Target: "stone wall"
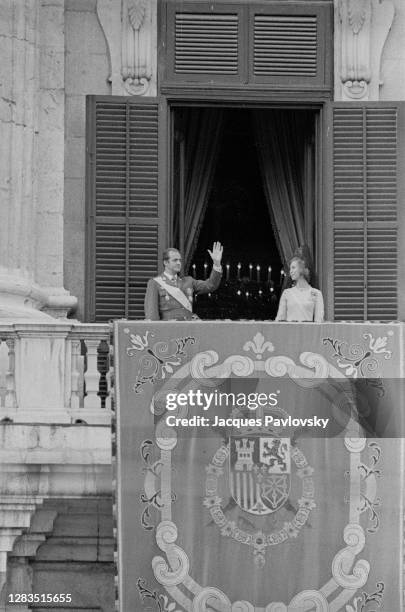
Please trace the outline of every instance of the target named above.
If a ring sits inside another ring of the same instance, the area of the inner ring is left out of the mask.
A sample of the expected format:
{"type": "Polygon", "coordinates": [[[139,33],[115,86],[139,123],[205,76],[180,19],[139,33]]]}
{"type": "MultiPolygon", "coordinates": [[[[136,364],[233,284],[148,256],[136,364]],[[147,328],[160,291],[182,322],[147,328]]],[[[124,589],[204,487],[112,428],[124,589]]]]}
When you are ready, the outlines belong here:
{"type": "Polygon", "coordinates": [[[111,612],[114,607],[113,526],[112,510],[111,431],[109,426],[38,424],[0,423],[0,612],[22,612],[28,608],[7,605],[9,593],[72,593],[72,605],[50,607],[56,610],[97,610],[101,612],[111,612]]]}
{"type": "Polygon", "coordinates": [[[380,100],[405,100],[405,42],[405,4],[404,0],[392,0],[395,8],[395,13],[393,23],[387,41],[383,50],[381,66],[381,75],[382,85],[380,89],[380,100]]]}
{"type": "MultiPolygon", "coordinates": [[[[58,610],[97,612],[111,612],[114,608],[114,574],[113,551],[112,510],[111,499],[98,498],[97,499],[48,500],[43,507],[44,511],[53,511],[57,513],[52,533],[37,550],[35,558],[27,561],[17,557],[9,556],[9,579],[8,592],[21,592],[25,574],[29,574],[33,593],[70,593],[73,601],[65,606],[60,604],[36,606],[36,612],[58,610]]],[[[13,612],[16,606],[7,606],[6,612],[13,612]]]]}
{"type": "Polygon", "coordinates": [[[0,5],[0,49],[2,60],[0,67],[0,113],[1,141],[0,190],[1,196],[0,223],[0,319],[31,318],[43,319],[50,318],[37,310],[41,308],[58,316],[63,316],[77,301],[63,289],[64,159],[64,129],[65,111],[64,88],[64,0],[29,0],[25,1],[5,0],[0,5]]]}
{"type": "Polygon", "coordinates": [[[64,265],[65,283],[71,293],[78,298],[78,308],[74,316],[83,320],[84,304],[85,276],[84,262],[85,258],[85,174],[86,94],[111,94],[111,89],[108,79],[110,72],[108,51],[105,39],[96,14],[96,0],[66,0],[65,7],[65,177],[64,251],[64,265]]]}

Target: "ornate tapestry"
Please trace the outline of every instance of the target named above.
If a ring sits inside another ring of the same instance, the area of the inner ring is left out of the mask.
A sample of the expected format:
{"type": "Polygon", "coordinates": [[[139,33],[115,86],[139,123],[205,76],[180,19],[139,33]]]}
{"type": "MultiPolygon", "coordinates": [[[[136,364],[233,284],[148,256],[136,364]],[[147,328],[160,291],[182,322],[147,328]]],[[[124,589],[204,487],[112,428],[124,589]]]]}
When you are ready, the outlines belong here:
{"type": "Polygon", "coordinates": [[[120,611],[209,612],[369,612],[402,610],[402,451],[403,422],[402,355],[402,324],[333,323],[315,324],[232,322],[119,322],[115,323],[116,421],[117,435],[116,468],[117,526],[120,611]],[[216,402],[225,397],[226,407],[216,402]]]}

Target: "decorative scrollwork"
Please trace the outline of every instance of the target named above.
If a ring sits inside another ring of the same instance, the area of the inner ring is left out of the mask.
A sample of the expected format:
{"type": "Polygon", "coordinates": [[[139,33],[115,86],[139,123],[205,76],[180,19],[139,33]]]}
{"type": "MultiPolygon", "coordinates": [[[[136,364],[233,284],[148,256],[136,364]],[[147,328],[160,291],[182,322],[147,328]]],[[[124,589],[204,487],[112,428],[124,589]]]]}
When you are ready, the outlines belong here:
{"type": "MultiPolygon", "coordinates": [[[[371,333],[364,333],[363,338],[368,341],[368,348],[363,347],[358,344],[353,344],[349,345],[347,342],[331,338],[323,338],[323,345],[329,344],[333,349],[335,357],[339,367],[345,371],[346,376],[356,378],[361,377],[365,377],[371,373],[377,372],[380,364],[376,356],[384,355],[384,359],[390,359],[393,351],[387,350],[388,336],[379,337],[375,338],[371,333]]],[[[374,376],[378,380],[379,376],[374,376]]]]}
{"type": "Polygon", "coordinates": [[[148,599],[154,601],[156,605],[156,610],[159,612],[163,612],[162,604],[160,599],[161,595],[156,590],[152,591],[153,590],[147,588],[146,584],[146,580],[140,577],[139,577],[137,581],[137,586],[139,595],[143,603],[148,599]]]}
{"type": "Polygon", "coordinates": [[[363,338],[369,340],[369,347],[371,351],[375,354],[379,354],[384,355],[384,359],[389,360],[392,356],[392,350],[387,350],[388,336],[389,335],[392,335],[392,329],[390,334],[389,331],[387,336],[380,336],[376,338],[370,333],[364,333],[363,338]]]}
{"type": "MultiPolygon", "coordinates": [[[[206,350],[208,351],[201,352],[194,356],[191,362],[190,367],[190,372],[191,376],[195,379],[204,379],[204,384],[206,384],[207,375],[205,372],[206,369],[216,364],[219,360],[219,356],[217,352],[212,350],[206,350]]],[[[215,384],[213,380],[213,384],[215,384]]]]}
{"type": "Polygon", "coordinates": [[[162,460],[153,461],[152,452],[153,442],[147,438],[141,443],[140,452],[144,465],[142,471],[145,475],[145,492],[140,495],[140,501],[146,505],[141,515],[141,524],[144,529],[148,531],[154,530],[155,526],[151,521],[151,509],[155,509],[159,511],[163,506],[161,500],[160,491],[156,491],[155,483],[160,474],[161,468],[163,464],[162,460]]]}
{"type": "Polygon", "coordinates": [[[336,339],[328,338],[323,338],[323,344],[325,345],[330,344],[334,351],[333,357],[335,357],[339,368],[344,370],[346,376],[356,378],[360,376],[365,377],[367,368],[368,371],[376,371],[378,368],[378,361],[372,357],[372,352],[361,347],[360,345],[356,344],[349,345],[347,342],[336,339]]]}
{"type": "Polygon", "coordinates": [[[231,612],[254,612],[255,610],[254,606],[249,602],[247,601],[239,601],[232,604],[231,612]]]}
{"type": "Polygon", "coordinates": [[[365,447],[366,443],[366,439],[363,437],[346,437],[344,443],[345,441],[345,445],[349,452],[354,453],[360,453],[365,447]]]}
{"type": "Polygon", "coordinates": [[[177,444],[177,434],[176,429],[167,425],[165,419],[161,419],[156,426],[155,430],[156,434],[156,443],[158,447],[162,450],[173,450],[177,444]]]}
{"type": "Polygon", "coordinates": [[[159,510],[164,506],[161,502],[160,491],[158,491],[149,498],[143,493],[140,496],[140,500],[143,504],[147,504],[141,515],[141,522],[142,526],[145,530],[150,531],[154,529],[155,525],[149,522],[151,518],[150,511],[151,507],[159,510]]]}
{"type": "Polygon", "coordinates": [[[175,544],[178,533],[176,525],[170,521],[163,521],[157,526],[156,533],[156,541],[160,549],[166,552],[167,556],[170,561],[170,568],[165,558],[158,556],[154,557],[152,561],[152,566],[156,579],[165,586],[175,586],[181,583],[188,574],[190,565],[188,557],[184,550],[175,544]]]}
{"type": "Polygon", "coordinates": [[[223,363],[217,365],[219,357],[217,352],[210,350],[198,354],[193,358],[190,369],[192,377],[196,379],[204,379],[204,385],[210,385],[215,386],[222,383],[220,379],[227,379],[233,374],[239,377],[249,376],[254,370],[254,364],[253,360],[247,357],[239,355],[232,355],[226,358],[223,363]],[[212,381],[209,380],[211,377],[212,381]]]}
{"type": "Polygon", "coordinates": [[[380,519],[375,509],[381,506],[381,501],[378,497],[375,501],[370,499],[363,493],[361,495],[361,500],[360,513],[368,512],[368,517],[372,527],[368,527],[367,530],[370,533],[375,533],[378,531],[380,523],[380,519]]]}
{"type": "Polygon", "coordinates": [[[325,358],[317,353],[309,352],[303,352],[300,356],[300,360],[303,365],[315,371],[312,374],[313,377],[319,379],[327,378],[329,374],[329,365],[325,358]]]}
{"type": "Polygon", "coordinates": [[[211,612],[212,606],[216,607],[216,604],[219,609],[223,609],[223,605],[230,609],[231,603],[228,597],[219,589],[212,587],[206,587],[201,590],[194,598],[192,606],[192,610],[196,612],[211,612]]]}
{"type": "Polygon", "coordinates": [[[145,440],[141,443],[140,451],[141,455],[141,456],[144,462],[147,466],[149,466],[151,462],[151,458],[152,454],[151,452],[153,445],[153,441],[149,439],[145,440]]]}
{"type": "Polygon", "coordinates": [[[380,523],[380,519],[376,509],[381,506],[381,499],[376,497],[376,490],[377,488],[376,479],[381,476],[381,470],[376,467],[380,461],[381,455],[381,447],[375,442],[370,442],[368,446],[372,449],[371,460],[371,466],[361,463],[358,468],[365,486],[365,491],[361,491],[361,505],[359,509],[361,513],[368,513],[368,518],[371,524],[372,525],[366,529],[370,533],[375,533],[378,531],[380,523]]]}
{"type": "Polygon", "coordinates": [[[265,372],[271,376],[276,377],[282,377],[290,373],[295,367],[295,362],[291,358],[283,356],[278,356],[276,357],[272,357],[266,360],[265,365],[265,372]]]}
{"type": "Polygon", "coordinates": [[[143,461],[145,465],[142,469],[142,472],[145,474],[149,472],[155,477],[159,476],[161,467],[163,464],[162,460],[153,461],[152,456],[152,448],[155,444],[150,440],[148,439],[141,442],[140,453],[143,461]]]}
{"type": "Polygon", "coordinates": [[[254,371],[254,364],[253,360],[248,357],[237,355],[233,355],[227,358],[226,358],[222,365],[223,370],[222,372],[222,376],[227,378],[232,374],[241,377],[250,376],[254,371]]]}
{"type": "Polygon", "coordinates": [[[166,551],[168,546],[176,542],[178,534],[177,526],[171,521],[161,521],[158,526],[156,536],[156,540],[158,545],[161,550],[166,551]]]}
{"type": "Polygon", "coordinates": [[[156,590],[152,591],[146,587],[146,580],[142,578],[138,578],[137,583],[138,592],[141,599],[143,603],[148,599],[153,600],[156,605],[156,612],[181,612],[177,607],[174,602],[170,602],[169,598],[165,595],[161,594],[156,590]]]}
{"type": "Polygon", "coordinates": [[[353,601],[353,605],[350,604],[346,605],[346,612],[366,612],[366,606],[370,603],[377,604],[378,607],[381,607],[382,598],[383,598],[385,588],[385,584],[382,582],[378,582],[376,585],[376,589],[373,593],[369,594],[363,591],[361,597],[356,597],[353,601]]]}
{"type": "Polygon", "coordinates": [[[292,599],[288,608],[292,612],[295,610],[300,611],[298,610],[308,609],[308,604],[311,604],[311,609],[315,612],[329,612],[329,605],[327,600],[325,596],[320,591],[310,590],[304,590],[297,595],[292,599]]]}
{"type": "Polygon", "coordinates": [[[368,445],[374,452],[371,456],[372,465],[375,466],[379,461],[381,457],[381,447],[375,442],[370,442],[368,445]]]}
{"type": "Polygon", "coordinates": [[[128,356],[133,357],[140,353],[139,366],[137,376],[133,387],[134,393],[140,393],[143,387],[147,383],[153,385],[157,380],[161,380],[174,373],[175,369],[182,363],[184,357],[188,357],[185,349],[188,344],[195,344],[195,338],[191,336],[178,338],[172,340],[168,342],[157,342],[151,346],[151,340],[155,335],[148,331],[142,336],[139,334],[130,334],[129,327],[123,331],[128,334],[131,345],[126,350],[128,356]]]}
{"type": "Polygon", "coordinates": [[[370,563],[364,559],[356,561],[354,565],[353,564],[356,555],[363,550],[365,543],[365,537],[364,532],[361,526],[357,524],[347,524],[344,530],[344,539],[348,546],[336,554],[332,563],[332,573],[333,577],[342,588],[349,589],[357,589],[362,587],[367,581],[370,569],[370,563]],[[347,568],[352,567],[352,574],[347,573],[347,568]]]}

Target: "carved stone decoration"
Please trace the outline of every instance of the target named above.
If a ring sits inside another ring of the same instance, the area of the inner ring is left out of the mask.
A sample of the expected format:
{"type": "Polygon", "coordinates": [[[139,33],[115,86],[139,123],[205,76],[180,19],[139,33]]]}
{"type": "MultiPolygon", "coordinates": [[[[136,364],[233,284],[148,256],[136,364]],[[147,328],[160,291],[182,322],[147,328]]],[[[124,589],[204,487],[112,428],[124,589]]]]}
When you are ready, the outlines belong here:
{"type": "Polygon", "coordinates": [[[105,35],[110,52],[112,95],[156,95],[157,51],[157,0],[106,0],[97,0],[97,14],[105,35]]]}
{"type": "Polygon", "coordinates": [[[150,57],[151,53],[148,26],[151,22],[150,15],[150,3],[146,0],[123,0],[122,23],[123,34],[122,39],[122,75],[125,89],[132,95],[143,95],[148,92],[152,76],[150,57]]]}
{"type": "Polygon", "coordinates": [[[335,100],[379,100],[379,88],[382,83],[380,77],[380,67],[382,51],[392,24],[394,15],[394,6],[391,0],[338,0],[336,5],[335,18],[336,33],[335,44],[335,55],[336,81],[335,100]]]}
{"type": "MultiPolygon", "coordinates": [[[[0,612],[5,612],[8,608],[6,600],[6,591],[9,567],[8,560],[9,555],[22,558],[34,557],[38,548],[46,539],[46,535],[52,532],[54,521],[56,517],[56,511],[42,509],[43,498],[38,496],[29,497],[15,495],[11,496],[3,495],[0,504],[0,612]]],[[[26,584],[31,584],[29,579],[26,584]]]]}
{"type": "Polygon", "coordinates": [[[342,55],[341,78],[344,92],[348,98],[357,99],[364,99],[368,97],[368,87],[371,80],[370,47],[371,5],[371,0],[340,0],[340,17],[342,24],[342,55]]]}

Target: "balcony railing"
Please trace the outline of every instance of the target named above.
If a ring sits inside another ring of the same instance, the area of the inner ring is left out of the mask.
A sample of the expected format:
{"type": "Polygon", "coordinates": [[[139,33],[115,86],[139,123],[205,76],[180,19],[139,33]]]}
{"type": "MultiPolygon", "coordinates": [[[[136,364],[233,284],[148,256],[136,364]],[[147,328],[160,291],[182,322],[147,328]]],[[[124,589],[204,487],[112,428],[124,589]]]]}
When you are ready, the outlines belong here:
{"type": "Polygon", "coordinates": [[[17,323],[10,325],[0,325],[0,422],[29,423],[72,423],[109,424],[111,416],[111,388],[112,370],[110,366],[110,329],[109,325],[71,323],[54,321],[56,323],[17,323]]]}
{"type": "MultiPolygon", "coordinates": [[[[113,372],[111,355],[112,347],[110,326],[102,324],[86,324],[56,320],[50,323],[29,323],[0,324],[0,422],[29,423],[109,425],[111,421],[113,372]]],[[[385,345],[392,344],[394,336],[402,337],[402,325],[395,323],[388,324],[342,322],[322,324],[323,337],[336,342],[334,357],[343,363],[336,366],[343,370],[357,367],[350,358],[337,354],[341,345],[349,346],[351,341],[364,344],[364,355],[385,353],[383,363],[400,369],[394,376],[403,378],[402,365],[402,340],[398,345],[395,358],[391,348],[385,349],[385,345]]],[[[270,326],[272,335],[279,329],[283,329],[283,334],[295,324],[257,322],[258,326],[270,326]]],[[[220,325],[246,325],[243,323],[222,323],[220,325]]],[[[168,323],[171,335],[175,329],[172,323],[168,323]]],[[[196,328],[190,323],[190,331],[200,329],[200,323],[196,328]]],[[[140,329],[144,328],[146,322],[139,322],[140,329]]],[[[219,323],[207,322],[208,327],[219,323]]]]}

